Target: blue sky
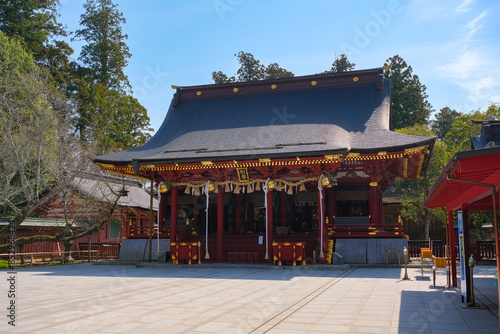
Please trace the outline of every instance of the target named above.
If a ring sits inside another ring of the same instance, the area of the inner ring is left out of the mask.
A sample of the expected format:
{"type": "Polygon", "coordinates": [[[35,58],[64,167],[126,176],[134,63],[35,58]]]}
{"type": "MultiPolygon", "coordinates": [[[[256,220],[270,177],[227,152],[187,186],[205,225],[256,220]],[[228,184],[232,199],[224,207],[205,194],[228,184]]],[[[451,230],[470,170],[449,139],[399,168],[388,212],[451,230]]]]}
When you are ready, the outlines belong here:
{"type": "MultiPolygon", "coordinates": [[[[134,94],[147,109],[154,129],[159,129],[174,93],[170,85],[186,86],[211,83],[211,72],[220,70],[229,75],[234,75],[239,67],[235,54],[241,51],[250,52],[265,65],[275,62],[298,75],[316,74],[329,69],[336,55],[346,53],[357,69],[381,67],[386,59],[398,54],[413,68],[413,72],[427,88],[428,100],[436,111],[447,106],[462,112],[480,109],[484,111],[491,102],[500,103],[500,1],[473,0],[417,0],[413,1],[395,0],[343,0],[200,0],[196,1],[174,0],[115,0],[127,21],[123,27],[132,56],[126,69],[134,94]]],[[[61,0],[59,21],[67,25],[68,31],[76,31],[85,0],[61,0]]],[[[74,59],[78,57],[80,44],[70,43],[75,50],[74,59]]]]}

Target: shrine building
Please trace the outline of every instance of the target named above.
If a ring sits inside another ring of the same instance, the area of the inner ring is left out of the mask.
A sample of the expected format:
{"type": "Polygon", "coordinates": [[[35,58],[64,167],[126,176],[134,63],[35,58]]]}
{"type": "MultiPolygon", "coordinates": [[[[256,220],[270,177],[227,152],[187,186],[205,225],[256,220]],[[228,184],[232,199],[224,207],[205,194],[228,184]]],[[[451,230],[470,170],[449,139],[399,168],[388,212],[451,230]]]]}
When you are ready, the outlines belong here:
{"type": "MultiPolygon", "coordinates": [[[[177,87],[163,124],[149,142],[131,150],[100,156],[95,159],[102,169],[125,175],[149,179],[160,189],[159,226],[155,228],[155,236],[175,242],[200,243],[202,259],[221,262],[249,261],[264,262],[276,259],[273,243],[297,242],[303,245],[307,262],[326,263],[344,240],[384,240],[386,250],[393,240],[405,240],[401,221],[384,219],[382,195],[388,184],[397,179],[418,179],[426,167],[436,138],[406,135],[390,131],[391,82],[384,78],[383,68],[322,74],[279,79],[183,87],[177,87]]],[[[135,234],[126,238],[147,238],[148,234],[135,234]]]]}

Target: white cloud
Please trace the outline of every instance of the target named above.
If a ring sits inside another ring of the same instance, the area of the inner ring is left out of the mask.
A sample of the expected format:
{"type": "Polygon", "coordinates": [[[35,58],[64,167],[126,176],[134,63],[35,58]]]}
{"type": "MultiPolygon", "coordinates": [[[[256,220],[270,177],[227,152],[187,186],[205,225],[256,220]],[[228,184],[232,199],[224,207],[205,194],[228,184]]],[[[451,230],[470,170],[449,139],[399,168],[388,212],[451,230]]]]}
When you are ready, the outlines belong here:
{"type": "Polygon", "coordinates": [[[469,29],[469,33],[467,35],[467,39],[468,39],[475,33],[483,27],[479,22],[487,15],[487,11],[485,9],[479,16],[475,18],[466,25],[466,28],[469,29]]]}
{"type": "MultiPolygon", "coordinates": [[[[448,64],[438,67],[438,72],[447,77],[454,79],[464,79],[469,77],[478,71],[483,65],[483,60],[477,51],[468,50],[464,52],[458,52],[454,55],[452,54],[448,56],[455,57],[448,64]]],[[[454,49],[453,45],[446,48],[453,50],[454,49]]]]}
{"type": "Polygon", "coordinates": [[[462,12],[466,12],[470,10],[468,7],[475,1],[473,0],[464,0],[460,5],[455,8],[456,11],[462,12]]]}

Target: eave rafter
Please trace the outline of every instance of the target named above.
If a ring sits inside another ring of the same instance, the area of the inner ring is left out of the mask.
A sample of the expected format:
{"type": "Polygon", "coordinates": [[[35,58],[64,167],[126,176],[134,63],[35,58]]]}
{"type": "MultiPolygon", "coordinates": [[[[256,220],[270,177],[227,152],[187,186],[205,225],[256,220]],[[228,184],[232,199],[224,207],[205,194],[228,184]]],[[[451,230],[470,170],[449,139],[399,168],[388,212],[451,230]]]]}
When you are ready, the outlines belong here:
{"type": "Polygon", "coordinates": [[[195,163],[140,164],[134,169],[129,165],[99,164],[101,169],[124,175],[160,181],[164,179],[170,179],[188,182],[192,176],[185,176],[187,171],[198,180],[211,180],[220,182],[227,181],[238,181],[236,170],[246,168],[249,172],[250,179],[284,178],[303,177],[314,177],[326,172],[334,175],[341,167],[343,170],[361,167],[371,176],[378,176],[397,166],[397,170],[391,171],[399,177],[408,177],[408,163],[417,157],[414,175],[419,175],[426,155],[429,151],[429,145],[393,152],[361,153],[351,152],[346,155],[327,155],[319,157],[278,159],[266,158],[248,161],[226,161],[222,162],[202,161],[195,163]]]}

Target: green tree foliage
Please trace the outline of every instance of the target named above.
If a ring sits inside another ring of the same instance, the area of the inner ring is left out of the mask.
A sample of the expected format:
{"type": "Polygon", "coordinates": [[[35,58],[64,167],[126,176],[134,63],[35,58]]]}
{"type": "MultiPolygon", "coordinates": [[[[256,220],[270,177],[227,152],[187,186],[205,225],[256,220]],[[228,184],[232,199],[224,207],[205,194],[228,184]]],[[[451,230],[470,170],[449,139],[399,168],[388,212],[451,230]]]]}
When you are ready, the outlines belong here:
{"type": "Polygon", "coordinates": [[[448,107],[443,107],[437,115],[436,113],[434,120],[430,121],[432,131],[435,133],[440,140],[444,140],[446,135],[452,128],[452,124],[461,114],[455,110],[453,110],[448,107]]]}
{"type": "Polygon", "coordinates": [[[154,131],[149,125],[151,123],[146,110],[133,96],[114,91],[116,92],[110,92],[111,96],[108,100],[111,104],[107,110],[108,116],[104,118],[110,121],[98,128],[102,128],[106,129],[103,134],[101,151],[113,149],[112,151],[129,149],[140,145],[146,142],[150,139],[150,135],[146,131],[154,131]]]}
{"type": "Polygon", "coordinates": [[[57,169],[57,155],[59,118],[62,105],[53,90],[44,79],[42,71],[35,63],[31,55],[26,52],[22,44],[16,39],[11,40],[0,32],[0,204],[5,211],[15,215],[19,218],[19,223],[33,211],[40,198],[42,190],[54,179],[53,171],[57,169]],[[15,205],[20,202],[26,202],[25,206],[21,210],[15,205]]]}
{"type": "Polygon", "coordinates": [[[27,51],[31,53],[38,64],[48,68],[49,72],[44,72],[44,76],[50,74],[51,82],[63,95],[69,95],[68,84],[71,80],[72,72],[70,67],[69,56],[74,52],[67,43],[56,39],[59,36],[66,36],[66,32],[63,26],[57,22],[57,8],[59,4],[59,0],[43,0],[39,1],[31,0],[22,1],[18,0],[5,0],[0,3],[0,31],[4,32],[7,36],[14,38],[19,38],[24,44],[27,51]]]}
{"type": "MultiPolygon", "coordinates": [[[[10,39],[0,32],[0,216],[13,216],[12,223],[16,230],[26,218],[32,215],[35,211],[53,198],[64,198],[73,188],[73,182],[79,174],[88,172],[94,165],[91,160],[95,153],[88,145],[83,149],[71,131],[66,101],[56,92],[44,72],[46,68],[37,66],[31,54],[26,52],[24,44],[17,39],[10,39]]],[[[61,241],[68,251],[72,241],[84,235],[88,235],[102,227],[113,213],[118,197],[108,203],[99,203],[98,207],[84,207],[79,209],[94,213],[98,210],[102,211],[102,219],[96,221],[74,235],[70,229],[76,221],[66,218],[66,225],[64,230],[55,236],[42,235],[16,238],[14,244],[20,247],[27,243],[39,241],[61,241]]],[[[4,226],[0,230],[0,251],[6,252],[8,244],[4,242],[6,237],[10,235],[8,227],[4,226]]],[[[64,200],[63,208],[65,212],[68,201],[64,200]]]]}
{"type": "Polygon", "coordinates": [[[83,28],[75,31],[75,39],[82,40],[86,42],[82,49],[79,59],[84,65],[90,69],[91,77],[89,78],[92,84],[99,83],[113,90],[119,90],[130,87],[128,79],[123,70],[127,65],[128,60],[131,56],[129,49],[125,42],[128,36],[122,32],[121,24],[126,23],[122,13],[116,8],[119,7],[110,0],[89,0],[84,4],[85,12],[81,17],[80,24],[83,28]]]}
{"type": "MultiPolygon", "coordinates": [[[[427,209],[423,203],[430,189],[441,172],[440,166],[444,165],[451,154],[446,150],[446,145],[441,142],[436,142],[426,170],[419,179],[397,181],[396,188],[401,195],[402,201],[402,207],[401,215],[404,220],[417,222],[421,223],[422,229],[422,237],[425,241],[429,236],[429,229],[432,221],[445,222],[443,212],[427,209]]],[[[414,135],[430,137],[435,137],[435,134],[423,124],[419,124],[408,128],[398,129],[397,132],[409,135],[414,135]]]]}
{"type": "Polygon", "coordinates": [[[0,30],[10,37],[18,36],[26,44],[27,48],[33,55],[36,61],[42,61],[48,59],[49,55],[48,49],[50,40],[55,36],[67,35],[62,25],[57,22],[57,8],[59,4],[59,0],[4,0],[0,2],[0,30]]]}
{"type": "Polygon", "coordinates": [[[282,68],[276,63],[272,63],[266,67],[265,74],[265,78],[268,79],[274,79],[291,77],[295,76],[293,75],[295,74],[282,68]]]}
{"type": "Polygon", "coordinates": [[[391,129],[398,129],[412,126],[419,123],[427,124],[432,107],[427,100],[426,87],[420,81],[417,75],[412,74],[412,69],[400,56],[396,55],[387,59],[384,65],[393,67],[385,71],[385,77],[391,80],[392,84],[391,109],[391,129]]]}
{"type": "Polygon", "coordinates": [[[256,60],[252,54],[240,51],[236,56],[240,65],[240,67],[237,72],[238,78],[237,76],[237,81],[243,82],[248,81],[260,80],[266,78],[265,67],[259,60],[256,60]]]}
{"type": "Polygon", "coordinates": [[[332,65],[331,70],[326,72],[328,73],[336,73],[350,71],[354,70],[356,64],[349,61],[346,54],[341,54],[338,58],[336,55],[336,58],[332,65]]]}
{"type": "Polygon", "coordinates": [[[215,84],[230,83],[235,82],[235,76],[229,77],[221,71],[217,71],[216,73],[215,70],[212,74],[212,80],[213,80],[215,84]]]}
{"type": "Polygon", "coordinates": [[[500,104],[491,104],[485,112],[477,111],[473,111],[469,113],[459,115],[453,123],[451,128],[446,135],[444,141],[451,152],[456,152],[471,150],[471,138],[481,134],[481,125],[472,123],[472,120],[500,120],[500,104]]]}
{"type": "Polygon", "coordinates": [[[275,79],[280,78],[293,77],[295,74],[282,68],[276,63],[269,64],[267,67],[258,60],[250,53],[240,51],[236,56],[240,65],[240,67],[237,72],[237,77],[233,76],[229,77],[221,71],[212,72],[212,80],[217,84],[235,82],[242,82],[266,79],[275,79]]]}
{"type": "Polygon", "coordinates": [[[125,41],[128,37],[122,33],[121,24],[126,22],[123,15],[111,0],[88,0],[84,6],[86,11],[81,17],[80,24],[84,27],[76,32],[76,39],[83,40],[88,44],[83,46],[79,59],[81,63],[73,67],[77,78],[73,84],[77,93],[77,107],[79,116],[76,120],[75,127],[82,141],[87,142],[97,142],[99,149],[98,153],[107,153],[119,150],[126,150],[144,144],[150,137],[148,132],[152,131],[146,109],[135,99],[130,96],[130,86],[124,70],[131,55],[125,41]]]}

